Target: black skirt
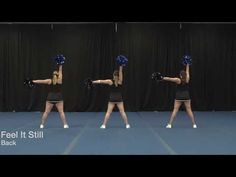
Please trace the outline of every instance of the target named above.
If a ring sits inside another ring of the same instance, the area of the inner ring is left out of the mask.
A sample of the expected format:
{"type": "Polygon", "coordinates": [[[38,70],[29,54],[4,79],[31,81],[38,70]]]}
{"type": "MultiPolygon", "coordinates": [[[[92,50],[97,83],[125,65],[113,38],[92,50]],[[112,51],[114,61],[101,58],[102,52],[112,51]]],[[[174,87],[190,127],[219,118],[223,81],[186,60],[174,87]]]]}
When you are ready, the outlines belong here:
{"type": "Polygon", "coordinates": [[[176,94],[175,99],[178,100],[182,101],[186,100],[190,100],[190,96],[189,91],[185,91],[187,90],[183,91],[177,91],[176,94]]]}
{"type": "Polygon", "coordinates": [[[47,101],[48,101],[52,103],[56,103],[62,101],[63,101],[62,93],[58,92],[57,93],[53,92],[49,92],[47,97],[47,101]]]}
{"type": "Polygon", "coordinates": [[[110,93],[109,100],[109,102],[123,102],[122,95],[120,92],[112,92],[114,93],[110,93]]]}

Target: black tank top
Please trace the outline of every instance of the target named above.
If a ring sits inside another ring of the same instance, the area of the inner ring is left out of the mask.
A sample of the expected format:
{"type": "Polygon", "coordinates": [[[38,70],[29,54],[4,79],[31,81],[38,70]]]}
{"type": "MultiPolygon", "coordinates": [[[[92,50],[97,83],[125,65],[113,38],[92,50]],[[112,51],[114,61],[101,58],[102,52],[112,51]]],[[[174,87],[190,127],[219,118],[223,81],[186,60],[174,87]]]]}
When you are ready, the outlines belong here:
{"type": "Polygon", "coordinates": [[[49,92],[51,92],[56,93],[61,92],[62,88],[62,84],[58,84],[58,83],[54,85],[53,84],[52,82],[49,86],[49,92]]]}
{"type": "Polygon", "coordinates": [[[180,92],[187,91],[189,90],[189,86],[188,83],[179,83],[181,84],[177,84],[176,91],[176,92],[180,92]]]}
{"type": "Polygon", "coordinates": [[[121,93],[122,91],[122,85],[118,84],[118,86],[115,85],[114,81],[112,81],[113,83],[114,84],[110,85],[110,93],[121,93]]]}

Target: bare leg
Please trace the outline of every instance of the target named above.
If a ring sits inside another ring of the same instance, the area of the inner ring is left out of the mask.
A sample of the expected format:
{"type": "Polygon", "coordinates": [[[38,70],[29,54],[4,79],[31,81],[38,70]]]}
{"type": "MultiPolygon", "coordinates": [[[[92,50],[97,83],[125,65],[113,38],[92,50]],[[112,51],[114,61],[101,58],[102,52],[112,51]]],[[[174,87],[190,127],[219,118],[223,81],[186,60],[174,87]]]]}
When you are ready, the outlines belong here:
{"type": "Polygon", "coordinates": [[[179,109],[182,103],[183,102],[175,100],[174,104],[174,108],[169,122],[170,123],[167,123],[171,125],[178,112],[179,109]]]}
{"type": "Polygon", "coordinates": [[[105,126],[103,127],[104,129],[106,125],[108,120],[109,119],[113,109],[115,105],[116,104],[112,102],[108,102],[108,106],[106,114],[103,122],[102,126],[105,126]]]}
{"type": "Polygon", "coordinates": [[[64,126],[68,124],[67,123],[64,112],[64,102],[62,101],[57,103],[56,102],[56,106],[59,113],[61,119],[64,125],[64,126]]]}
{"type": "Polygon", "coordinates": [[[124,121],[126,125],[129,125],[127,116],[124,110],[124,106],[123,102],[119,102],[118,104],[117,102],[117,106],[124,121]]]}
{"type": "Polygon", "coordinates": [[[45,123],[49,113],[50,113],[52,108],[53,108],[53,104],[52,104],[47,101],[46,100],[45,113],[44,111],[41,121],[40,129],[41,127],[42,129],[45,123]]]}
{"type": "Polygon", "coordinates": [[[187,101],[184,102],[186,108],[186,112],[187,112],[194,126],[196,124],[195,121],[193,113],[191,107],[191,100],[187,101]]]}

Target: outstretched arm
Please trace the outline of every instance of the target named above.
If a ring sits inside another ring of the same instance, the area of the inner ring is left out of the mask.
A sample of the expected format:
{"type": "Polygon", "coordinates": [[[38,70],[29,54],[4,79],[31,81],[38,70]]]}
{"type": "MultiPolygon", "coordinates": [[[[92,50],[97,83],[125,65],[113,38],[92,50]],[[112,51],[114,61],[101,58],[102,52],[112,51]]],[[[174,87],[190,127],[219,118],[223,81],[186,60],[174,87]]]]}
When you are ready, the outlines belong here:
{"type": "Polygon", "coordinates": [[[112,81],[109,79],[105,80],[97,80],[91,82],[94,84],[105,84],[112,85],[112,81]]]}
{"type": "Polygon", "coordinates": [[[190,79],[189,68],[189,64],[187,64],[186,67],[186,82],[188,83],[190,79]]]}
{"type": "Polygon", "coordinates": [[[119,66],[119,77],[118,84],[122,84],[123,80],[123,66],[119,66]]]}
{"type": "Polygon", "coordinates": [[[38,84],[46,84],[50,85],[51,83],[51,79],[47,79],[43,80],[33,80],[33,83],[38,84]]]}
{"type": "Polygon", "coordinates": [[[163,76],[163,80],[166,81],[175,82],[173,83],[180,84],[181,82],[182,81],[178,78],[164,77],[163,76]]]}

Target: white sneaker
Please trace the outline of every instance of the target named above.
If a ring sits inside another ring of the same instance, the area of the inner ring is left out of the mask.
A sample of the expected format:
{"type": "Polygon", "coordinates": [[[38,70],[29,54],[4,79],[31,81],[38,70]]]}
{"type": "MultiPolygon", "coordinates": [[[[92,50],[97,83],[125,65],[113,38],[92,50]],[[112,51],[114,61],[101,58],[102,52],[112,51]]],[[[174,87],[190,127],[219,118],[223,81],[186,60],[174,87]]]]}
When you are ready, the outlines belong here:
{"type": "Polygon", "coordinates": [[[41,123],[40,128],[43,129],[44,127],[43,123],[42,125],[41,123]]]}
{"type": "Polygon", "coordinates": [[[194,123],[193,128],[197,128],[197,125],[195,124],[194,123]]]}
{"type": "Polygon", "coordinates": [[[126,126],[126,129],[129,129],[130,127],[130,125],[128,123],[126,126]]]}
{"type": "Polygon", "coordinates": [[[171,124],[167,124],[166,128],[172,128],[172,125],[171,124]]]}
{"type": "Polygon", "coordinates": [[[68,128],[70,127],[66,124],[65,123],[64,128],[68,128]]]}
{"type": "Polygon", "coordinates": [[[102,129],[106,129],[106,127],[103,123],[103,126],[102,124],[100,128],[102,129]]]}

